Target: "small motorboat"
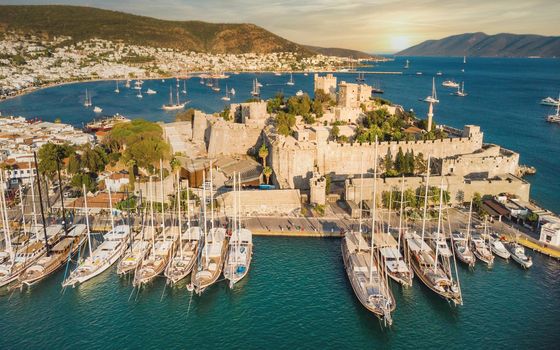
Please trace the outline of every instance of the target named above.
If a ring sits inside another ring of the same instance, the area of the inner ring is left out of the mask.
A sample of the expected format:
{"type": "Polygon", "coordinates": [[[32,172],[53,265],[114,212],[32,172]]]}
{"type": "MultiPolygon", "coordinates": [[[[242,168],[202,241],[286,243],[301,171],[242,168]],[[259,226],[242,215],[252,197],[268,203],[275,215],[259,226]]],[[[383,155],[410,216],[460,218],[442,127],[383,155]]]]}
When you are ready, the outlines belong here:
{"type": "Polygon", "coordinates": [[[511,255],[504,245],[501,241],[500,239],[496,238],[492,240],[491,241],[491,249],[494,254],[499,257],[507,260],[509,259],[511,255]]]}
{"type": "Polygon", "coordinates": [[[520,264],[523,268],[527,269],[531,267],[533,265],[532,258],[525,255],[525,248],[517,243],[513,242],[509,244],[509,249],[513,260],[520,264]]]}

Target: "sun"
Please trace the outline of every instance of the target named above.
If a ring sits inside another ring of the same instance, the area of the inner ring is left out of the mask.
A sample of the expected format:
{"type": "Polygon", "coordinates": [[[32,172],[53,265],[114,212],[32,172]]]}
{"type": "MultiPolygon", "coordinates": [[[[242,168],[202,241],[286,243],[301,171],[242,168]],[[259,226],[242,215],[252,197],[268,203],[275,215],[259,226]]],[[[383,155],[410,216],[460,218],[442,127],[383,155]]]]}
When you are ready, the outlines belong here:
{"type": "Polygon", "coordinates": [[[395,36],[390,39],[390,41],[392,50],[396,51],[400,51],[405,49],[409,47],[410,45],[410,41],[408,37],[406,36],[395,36]]]}

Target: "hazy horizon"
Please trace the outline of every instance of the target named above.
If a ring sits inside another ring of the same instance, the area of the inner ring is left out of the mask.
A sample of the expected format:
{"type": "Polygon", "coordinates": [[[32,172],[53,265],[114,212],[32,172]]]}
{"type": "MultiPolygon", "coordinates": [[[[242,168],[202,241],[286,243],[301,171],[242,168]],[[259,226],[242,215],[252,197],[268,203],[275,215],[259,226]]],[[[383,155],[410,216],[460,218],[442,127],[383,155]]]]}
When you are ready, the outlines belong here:
{"type": "Polygon", "coordinates": [[[157,1],[139,0],[60,0],[55,2],[42,0],[0,0],[0,4],[36,5],[40,4],[88,6],[169,20],[197,20],[222,23],[253,23],[296,43],[326,47],[336,47],[359,50],[371,53],[393,53],[430,39],[439,39],[452,35],[476,32],[483,32],[487,34],[508,33],[553,36],[560,35],[560,26],[551,24],[557,23],[557,15],[560,11],[560,2],[541,0],[531,2],[498,0],[491,2],[484,1],[452,0],[446,2],[431,0],[416,1],[410,0],[376,0],[372,1],[360,0],[339,1],[335,0],[309,0],[304,3],[294,0],[272,0],[264,4],[257,0],[207,0],[201,3],[185,0],[161,0],[157,1]]]}

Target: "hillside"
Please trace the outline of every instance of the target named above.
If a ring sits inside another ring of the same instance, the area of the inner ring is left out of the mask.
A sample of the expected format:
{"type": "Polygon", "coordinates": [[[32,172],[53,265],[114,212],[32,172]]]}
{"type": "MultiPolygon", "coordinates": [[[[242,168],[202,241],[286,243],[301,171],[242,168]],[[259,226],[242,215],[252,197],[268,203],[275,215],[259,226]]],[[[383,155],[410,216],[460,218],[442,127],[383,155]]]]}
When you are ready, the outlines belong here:
{"type": "Polygon", "coordinates": [[[356,59],[375,59],[379,57],[361,51],[341,48],[326,48],[308,45],[304,45],[304,47],[311,51],[313,51],[327,56],[350,57],[356,59]]]}
{"type": "Polygon", "coordinates": [[[262,28],[252,24],[229,24],[209,23],[198,21],[169,21],[118,12],[87,7],[51,5],[45,6],[0,6],[0,31],[14,31],[38,33],[51,36],[56,35],[65,35],[70,36],[76,41],[88,39],[94,37],[113,41],[120,40],[133,44],[215,53],[244,53],[299,52],[305,54],[312,53],[302,46],[282,38],[262,28]]]}
{"type": "Polygon", "coordinates": [[[368,54],[354,50],[338,49],[327,49],[296,44],[253,24],[226,24],[197,21],[171,21],[88,7],[55,5],[27,6],[18,6],[0,5],[0,31],[15,31],[53,36],[58,35],[70,36],[76,41],[97,38],[115,41],[120,40],[133,44],[214,53],[254,53],[293,52],[308,55],[319,53],[336,56],[370,58],[368,54]]]}
{"type": "Polygon", "coordinates": [[[469,33],[451,36],[438,40],[428,40],[397,53],[396,55],[407,56],[461,56],[465,55],[469,56],[492,57],[527,57],[531,56],[550,57],[560,57],[560,37],[549,37],[537,35],[522,35],[502,33],[503,34],[490,35],[480,32],[475,33],[469,33]]]}

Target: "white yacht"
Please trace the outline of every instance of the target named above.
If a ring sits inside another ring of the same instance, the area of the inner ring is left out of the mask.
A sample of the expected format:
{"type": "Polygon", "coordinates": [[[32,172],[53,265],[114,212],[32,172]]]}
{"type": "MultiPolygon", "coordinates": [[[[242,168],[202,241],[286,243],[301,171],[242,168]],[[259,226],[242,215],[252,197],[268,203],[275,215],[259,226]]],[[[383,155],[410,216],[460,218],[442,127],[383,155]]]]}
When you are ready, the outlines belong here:
{"type": "Polygon", "coordinates": [[[103,236],[104,240],[83,262],[79,263],[75,270],[71,272],[69,276],[62,284],[63,287],[72,286],[83,283],[102,273],[112,266],[120,257],[126,247],[125,242],[130,233],[130,229],[128,225],[117,225],[103,236]]]}
{"type": "Polygon", "coordinates": [[[560,104],[560,98],[557,100],[551,97],[547,97],[543,99],[540,102],[541,105],[554,106],[559,106],[560,104]]]}
{"type": "Polygon", "coordinates": [[[432,92],[431,95],[423,99],[424,102],[433,103],[439,103],[439,99],[437,98],[437,94],[435,84],[435,78],[433,78],[432,88],[432,92]]]}
{"type": "Polygon", "coordinates": [[[154,90],[150,88],[149,87],[146,91],[146,94],[150,94],[149,95],[153,94],[157,94],[157,91],[154,90]]]}
{"type": "Polygon", "coordinates": [[[464,90],[464,82],[462,82],[460,87],[457,87],[457,91],[456,91],[452,94],[459,97],[464,97],[468,95],[464,90]]]}
{"type": "MultiPolygon", "coordinates": [[[[555,123],[560,123],[560,103],[557,103],[556,106],[556,113],[554,114],[548,115],[546,119],[548,121],[546,122],[555,123]]],[[[560,97],[559,95],[559,100],[557,101],[560,101],[560,97]]]]}
{"type": "Polygon", "coordinates": [[[507,260],[511,257],[511,253],[507,250],[505,246],[499,238],[495,238],[491,240],[491,244],[490,244],[492,252],[499,257],[507,260]]]}
{"type": "Polygon", "coordinates": [[[489,265],[490,267],[494,261],[494,257],[491,250],[490,246],[482,235],[478,234],[473,234],[471,240],[473,252],[476,258],[489,265]]]}
{"type": "Polygon", "coordinates": [[[179,97],[179,93],[177,89],[176,98],[176,102],[173,101],[173,98],[172,89],[170,86],[169,98],[169,102],[168,104],[164,104],[162,107],[163,110],[176,110],[183,109],[185,106],[187,102],[185,102],[181,103],[179,97]]]}
{"type": "Polygon", "coordinates": [[[290,78],[288,82],[287,81],[286,85],[291,86],[295,85],[295,83],[293,79],[292,73],[290,71],[290,78]]]}
{"type": "Polygon", "coordinates": [[[97,106],[95,106],[93,110],[94,113],[101,113],[103,111],[102,108],[101,108],[97,106]]]}
{"type": "Polygon", "coordinates": [[[442,83],[442,86],[452,88],[459,88],[460,86],[460,84],[452,80],[447,80],[442,83]]]}
{"type": "Polygon", "coordinates": [[[512,259],[522,266],[522,267],[526,269],[530,268],[533,264],[532,259],[531,257],[526,256],[524,247],[518,244],[518,243],[513,242],[509,244],[509,247],[512,259]]]}

